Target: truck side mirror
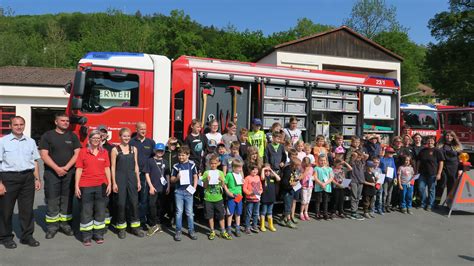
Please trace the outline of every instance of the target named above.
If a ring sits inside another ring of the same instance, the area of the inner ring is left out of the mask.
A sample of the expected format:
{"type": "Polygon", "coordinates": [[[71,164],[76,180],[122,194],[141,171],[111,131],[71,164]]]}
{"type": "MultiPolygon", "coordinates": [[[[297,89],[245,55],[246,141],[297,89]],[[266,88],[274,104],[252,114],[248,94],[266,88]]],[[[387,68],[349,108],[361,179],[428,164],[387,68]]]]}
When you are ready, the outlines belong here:
{"type": "Polygon", "coordinates": [[[70,80],[69,82],[66,83],[64,87],[65,91],[69,94],[71,93],[72,84],[70,80]]]}
{"type": "Polygon", "coordinates": [[[71,109],[75,110],[79,110],[82,109],[83,100],[80,98],[73,98],[72,101],[71,109]]]}
{"type": "Polygon", "coordinates": [[[77,71],[75,75],[74,84],[74,96],[83,96],[85,88],[85,84],[86,72],[84,71],[77,71]]]}

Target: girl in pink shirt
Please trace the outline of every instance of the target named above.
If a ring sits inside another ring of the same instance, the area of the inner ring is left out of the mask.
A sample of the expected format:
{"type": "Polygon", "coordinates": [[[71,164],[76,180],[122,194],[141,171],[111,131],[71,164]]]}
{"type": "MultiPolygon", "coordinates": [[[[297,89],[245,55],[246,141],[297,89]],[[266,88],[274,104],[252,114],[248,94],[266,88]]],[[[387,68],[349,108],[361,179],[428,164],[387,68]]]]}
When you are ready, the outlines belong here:
{"type": "Polygon", "coordinates": [[[300,219],[304,221],[309,221],[310,219],[308,213],[308,208],[311,198],[313,187],[314,182],[314,178],[313,174],[314,172],[310,159],[307,157],[305,157],[302,162],[303,179],[300,181],[302,186],[302,197],[301,206],[300,219]]]}

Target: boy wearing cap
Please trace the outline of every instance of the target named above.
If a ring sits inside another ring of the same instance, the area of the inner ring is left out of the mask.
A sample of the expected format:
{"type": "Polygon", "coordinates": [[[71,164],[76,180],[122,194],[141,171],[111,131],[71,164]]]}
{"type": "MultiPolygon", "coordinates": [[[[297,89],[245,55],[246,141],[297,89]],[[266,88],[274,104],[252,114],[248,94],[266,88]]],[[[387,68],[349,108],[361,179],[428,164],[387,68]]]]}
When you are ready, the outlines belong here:
{"type": "Polygon", "coordinates": [[[162,216],[162,212],[164,208],[164,196],[170,192],[170,168],[168,168],[168,162],[162,158],[165,152],[165,145],[162,143],[157,143],[154,148],[155,156],[147,160],[144,170],[149,190],[149,224],[150,226],[146,236],[151,236],[157,232],[161,231],[160,225],[162,216]]]}
{"type": "Polygon", "coordinates": [[[259,157],[263,159],[265,151],[266,138],[265,134],[263,130],[261,130],[262,126],[262,120],[258,118],[254,118],[252,122],[251,132],[250,130],[248,133],[248,143],[253,146],[257,148],[259,153],[259,157]]]}
{"type": "Polygon", "coordinates": [[[397,172],[394,156],[395,150],[390,146],[383,149],[384,156],[380,160],[380,167],[384,175],[385,173],[385,180],[383,185],[383,189],[382,206],[383,204],[382,212],[391,213],[390,206],[393,191],[394,179],[395,175],[397,172]]]}

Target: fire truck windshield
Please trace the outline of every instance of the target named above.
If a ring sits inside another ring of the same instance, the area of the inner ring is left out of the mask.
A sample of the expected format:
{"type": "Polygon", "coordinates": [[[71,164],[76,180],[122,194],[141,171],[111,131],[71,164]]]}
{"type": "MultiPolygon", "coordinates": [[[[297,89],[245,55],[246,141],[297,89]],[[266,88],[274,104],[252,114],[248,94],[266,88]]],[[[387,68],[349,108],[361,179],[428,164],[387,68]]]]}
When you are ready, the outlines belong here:
{"type": "Polygon", "coordinates": [[[103,112],[108,109],[114,107],[129,107],[138,106],[138,98],[139,80],[137,75],[130,74],[120,75],[112,75],[108,72],[90,71],[86,74],[85,88],[84,91],[82,108],[81,109],[82,112],[95,112],[93,113],[103,112]]]}
{"type": "Polygon", "coordinates": [[[428,110],[419,110],[403,109],[402,111],[404,123],[406,125],[413,129],[426,129],[437,130],[439,126],[437,115],[436,111],[428,110]]]}

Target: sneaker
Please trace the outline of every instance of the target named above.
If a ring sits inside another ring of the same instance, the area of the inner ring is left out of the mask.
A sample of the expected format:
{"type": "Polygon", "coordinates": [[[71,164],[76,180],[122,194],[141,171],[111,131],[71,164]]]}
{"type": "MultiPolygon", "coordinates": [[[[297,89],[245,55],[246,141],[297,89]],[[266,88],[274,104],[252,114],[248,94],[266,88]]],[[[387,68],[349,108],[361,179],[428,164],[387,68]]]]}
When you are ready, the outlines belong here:
{"type": "Polygon", "coordinates": [[[365,220],[364,217],[363,217],[360,215],[356,213],[354,213],[350,215],[350,219],[362,221],[363,220],[365,220]]]}
{"type": "Polygon", "coordinates": [[[341,219],[345,219],[346,217],[344,213],[340,213],[339,215],[338,213],[338,217],[341,219]]]}
{"type": "Polygon", "coordinates": [[[96,238],[95,241],[97,244],[103,244],[105,242],[103,238],[96,238]]]}
{"type": "Polygon", "coordinates": [[[407,209],[406,208],[402,208],[400,211],[402,212],[400,213],[406,214],[407,213],[407,209]]]}
{"type": "Polygon", "coordinates": [[[375,218],[375,217],[374,213],[369,213],[369,215],[371,218],[375,218]]]}
{"type": "Polygon", "coordinates": [[[431,207],[427,207],[424,209],[428,212],[431,212],[432,210],[432,208],[431,207]]]}
{"type": "Polygon", "coordinates": [[[46,232],[45,238],[47,239],[51,239],[54,238],[57,233],[57,231],[49,230],[46,232]]]}
{"type": "Polygon", "coordinates": [[[62,225],[64,226],[60,226],[60,231],[67,236],[73,236],[74,234],[73,230],[72,229],[69,225],[62,225]]]}
{"type": "Polygon", "coordinates": [[[232,236],[226,232],[225,231],[221,233],[220,236],[222,238],[228,240],[232,240],[232,236]]]}
{"type": "Polygon", "coordinates": [[[291,222],[295,223],[293,224],[298,224],[297,218],[296,220],[294,217],[291,217],[291,222]]]}
{"type": "Polygon", "coordinates": [[[414,213],[409,209],[407,209],[407,214],[411,215],[414,213]]]}
{"type": "Polygon", "coordinates": [[[189,231],[189,235],[190,239],[195,240],[197,240],[198,239],[196,233],[193,231],[189,231]]]}
{"type": "Polygon", "coordinates": [[[369,219],[371,218],[369,214],[368,213],[364,213],[363,217],[369,219]]]}
{"type": "Polygon", "coordinates": [[[248,227],[245,229],[245,233],[248,235],[252,235],[252,233],[250,227],[248,227]]]}
{"type": "Polygon", "coordinates": [[[254,226],[250,228],[251,232],[258,234],[259,231],[258,226],[254,226]]]}
{"type": "Polygon", "coordinates": [[[86,247],[90,247],[92,244],[91,240],[85,240],[84,242],[83,240],[83,245],[86,247]]]}
{"type": "Polygon", "coordinates": [[[235,230],[235,236],[237,237],[241,237],[241,230],[240,229],[241,228],[235,230]]]}
{"type": "Polygon", "coordinates": [[[292,229],[297,229],[297,227],[291,220],[287,220],[286,225],[288,227],[292,229]]]}
{"type": "Polygon", "coordinates": [[[300,213],[299,218],[301,221],[306,221],[306,215],[305,217],[304,213],[300,213]]]}
{"type": "Polygon", "coordinates": [[[391,211],[390,207],[386,207],[385,210],[386,213],[390,213],[391,211]]]}
{"type": "Polygon", "coordinates": [[[174,239],[176,241],[181,241],[182,239],[181,235],[183,234],[179,231],[178,230],[175,234],[174,239]]]}
{"type": "Polygon", "coordinates": [[[161,229],[159,225],[155,225],[153,226],[148,229],[147,236],[151,236],[158,232],[161,232],[161,229]]]}
{"type": "Polygon", "coordinates": [[[215,231],[211,231],[208,237],[209,240],[214,240],[216,236],[216,235],[215,231]]]}
{"type": "Polygon", "coordinates": [[[132,228],[131,231],[132,234],[140,238],[144,237],[145,235],[145,233],[139,228],[132,228]]]}
{"type": "Polygon", "coordinates": [[[119,239],[125,239],[126,237],[126,231],[124,230],[119,230],[117,234],[119,239]]]}

